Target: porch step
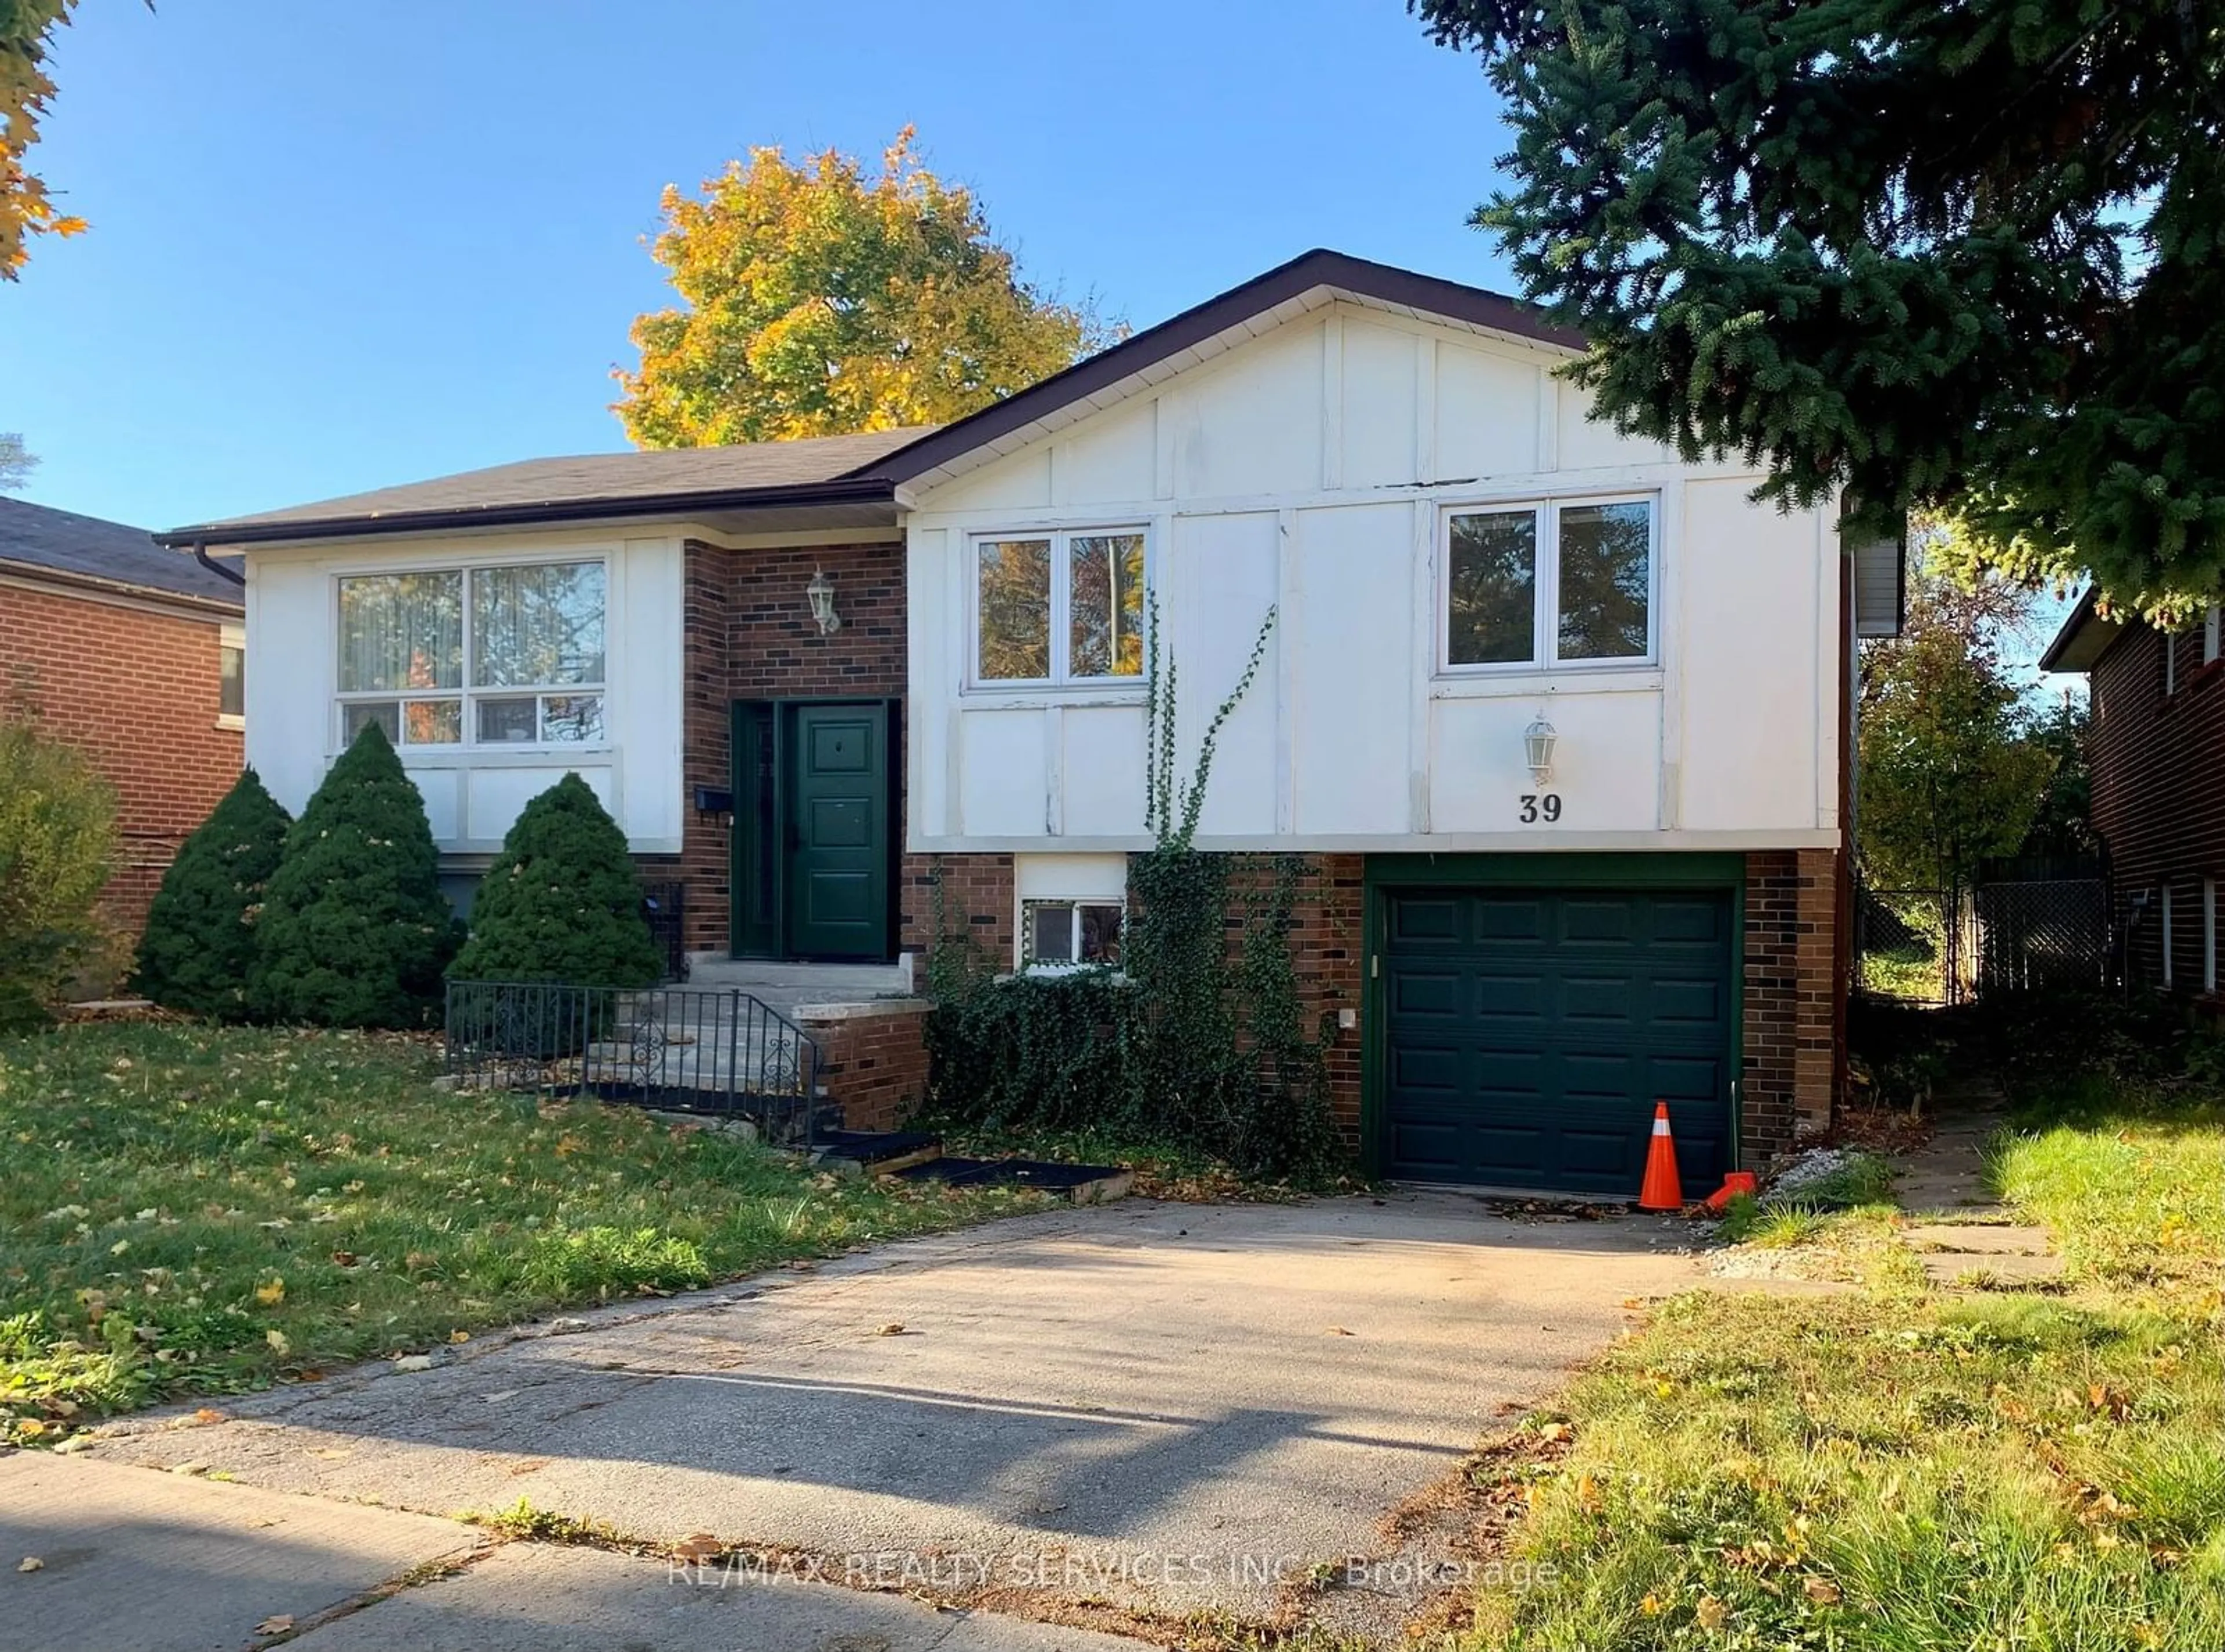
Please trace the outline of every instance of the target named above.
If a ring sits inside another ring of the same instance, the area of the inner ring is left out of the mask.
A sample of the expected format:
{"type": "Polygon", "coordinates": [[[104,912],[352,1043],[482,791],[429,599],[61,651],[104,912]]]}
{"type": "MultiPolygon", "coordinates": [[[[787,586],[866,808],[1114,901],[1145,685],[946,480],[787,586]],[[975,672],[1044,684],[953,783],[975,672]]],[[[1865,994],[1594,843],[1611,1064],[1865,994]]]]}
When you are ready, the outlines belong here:
{"type": "Polygon", "coordinates": [[[693,988],[716,990],[734,989],[751,994],[778,1014],[791,1020],[801,1005],[910,997],[916,989],[911,959],[908,957],[893,963],[837,964],[734,959],[706,953],[691,959],[689,984],[693,988]]]}

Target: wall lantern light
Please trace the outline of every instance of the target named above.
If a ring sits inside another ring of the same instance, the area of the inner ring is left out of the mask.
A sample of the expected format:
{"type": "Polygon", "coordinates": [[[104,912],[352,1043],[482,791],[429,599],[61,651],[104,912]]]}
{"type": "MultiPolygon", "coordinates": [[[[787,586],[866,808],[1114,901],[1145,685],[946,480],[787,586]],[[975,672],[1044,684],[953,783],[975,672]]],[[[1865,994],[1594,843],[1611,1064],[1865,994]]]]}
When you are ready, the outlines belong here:
{"type": "Polygon", "coordinates": [[[1541,712],[1525,731],[1526,761],[1536,782],[1542,786],[1550,775],[1557,731],[1541,712]]]}
{"type": "Polygon", "coordinates": [[[815,571],[806,589],[812,614],[823,636],[840,630],[841,621],[834,607],[834,581],[821,569],[815,571]]]}

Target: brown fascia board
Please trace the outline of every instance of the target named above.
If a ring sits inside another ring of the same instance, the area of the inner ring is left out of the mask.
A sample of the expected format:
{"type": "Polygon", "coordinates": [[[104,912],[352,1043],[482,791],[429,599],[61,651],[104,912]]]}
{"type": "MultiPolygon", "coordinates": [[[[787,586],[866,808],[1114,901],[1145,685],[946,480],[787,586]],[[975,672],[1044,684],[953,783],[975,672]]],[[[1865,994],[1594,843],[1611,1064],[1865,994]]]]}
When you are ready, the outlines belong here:
{"type": "Polygon", "coordinates": [[[548,525],[701,514],[779,506],[894,502],[894,484],[878,477],[845,476],[826,482],[533,502],[491,506],[462,506],[358,516],[196,524],[153,535],[157,542],[173,548],[190,548],[197,545],[231,547],[331,538],[458,531],[498,527],[548,525]]]}
{"type": "Polygon", "coordinates": [[[1582,334],[1547,323],[1534,307],[1504,294],[1317,248],[1132,337],[981,411],[948,425],[851,473],[902,484],[1025,427],[1068,405],[1087,399],[1157,363],[1189,349],[1306,292],[1330,288],[1564,349],[1582,350],[1582,334]]]}

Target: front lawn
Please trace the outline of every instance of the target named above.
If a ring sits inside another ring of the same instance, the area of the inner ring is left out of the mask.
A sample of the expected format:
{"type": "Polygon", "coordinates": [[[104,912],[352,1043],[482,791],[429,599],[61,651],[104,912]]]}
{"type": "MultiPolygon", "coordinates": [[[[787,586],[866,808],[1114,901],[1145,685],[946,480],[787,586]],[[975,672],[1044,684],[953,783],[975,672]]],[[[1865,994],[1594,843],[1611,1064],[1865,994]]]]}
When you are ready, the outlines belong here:
{"type": "Polygon", "coordinates": [[[52,1441],[98,1415],[181,1395],[213,1395],[305,1378],[344,1361],[436,1347],[562,1307],[688,1288],[781,1263],[981,1219],[1036,1204],[1034,1194],[838,1179],[724,1133],[670,1128],[630,1109],[432,1090],[434,1054],[423,1041],[364,1035],[213,1029],[193,1025],[69,1027],[0,1046],[0,1441],[52,1441]]]}
{"type": "Polygon", "coordinates": [[[1489,1497],[1526,1497],[1530,1512],[1512,1539],[1521,1557],[1554,1566],[1549,1581],[1479,1598],[1471,1644],[1593,1652],[1708,1648],[1829,1648],[1851,1652],[2083,1652],[2225,1647],[2225,1113],[2213,1094],[2091,1073],[2035,1080],[1994,1164],[2004,1194],[2053,1231],[2072,1268],[2069,1294],[1932,1293],[1912,1268],[1869,1270],[1870,1291],[1822,1299],[1700,1294],[1676,1300],[1474,1471],[1489,1497]]]}

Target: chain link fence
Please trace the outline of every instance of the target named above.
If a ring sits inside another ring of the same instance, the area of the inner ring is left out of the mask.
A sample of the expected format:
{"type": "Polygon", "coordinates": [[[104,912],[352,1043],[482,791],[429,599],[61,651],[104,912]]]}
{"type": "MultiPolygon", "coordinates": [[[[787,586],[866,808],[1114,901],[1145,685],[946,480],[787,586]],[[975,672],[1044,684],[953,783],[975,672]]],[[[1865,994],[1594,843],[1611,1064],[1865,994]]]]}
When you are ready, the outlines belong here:
{"type": "Polygon", "coordinates": [[[2048,989],[2109,986],[2116,975],[2107,879],[2099,875],[1987,880],[1970,888],[1880,889],[1857,885],[1854,915],[1853,970],[1854,991],[1869,997],[1938,1006],[2048,989]]]}

